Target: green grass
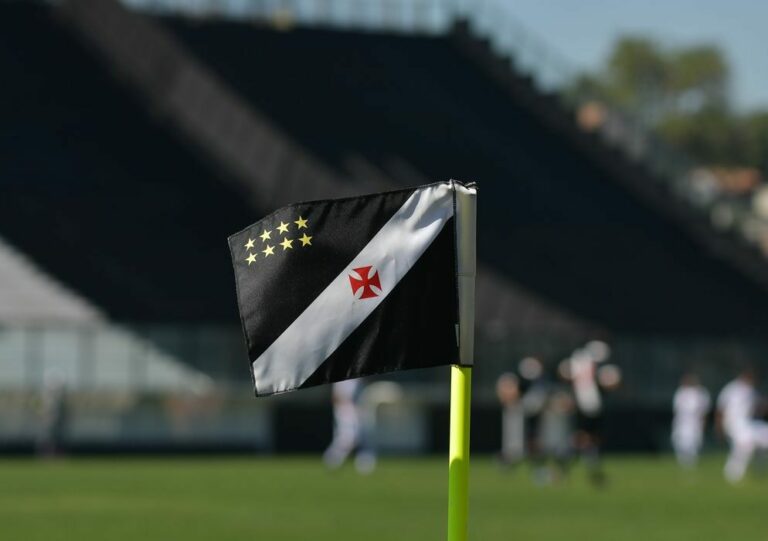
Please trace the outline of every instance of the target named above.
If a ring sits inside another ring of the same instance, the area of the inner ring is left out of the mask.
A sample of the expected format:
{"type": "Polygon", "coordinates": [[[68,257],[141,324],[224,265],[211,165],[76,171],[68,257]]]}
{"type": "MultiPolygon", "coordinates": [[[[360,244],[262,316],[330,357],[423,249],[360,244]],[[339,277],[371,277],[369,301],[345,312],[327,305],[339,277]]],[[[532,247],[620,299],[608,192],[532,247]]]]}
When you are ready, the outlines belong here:
{"type": "MultiPolygon", "coordinates": [[[[444,540],[446,465],[438,459],[384,460],[373,475],[361,478],[350,467],[334,474],[325,471],[317,459],[226,458],[186,459],[77,459],[40,462],[31,460],[0,460],[0,540],[184,540],[250,540],[375,541],[444,540]]],[[[721,459],[709,458],[696,473],[682,474],[669,459],[609,458],[607,466],[611,483],[604,490],[595,490],[584,481],[584,472],[576,467],[569,482],[557,486],[533,487],[525,469],[501,474],[488,458],[472,462],[470,538],[474,541],[507,540],[582,540],[765,541],[768,537],[768,479],[751,478],[735,488],[725,484],[720,475],[721,459]]]]}

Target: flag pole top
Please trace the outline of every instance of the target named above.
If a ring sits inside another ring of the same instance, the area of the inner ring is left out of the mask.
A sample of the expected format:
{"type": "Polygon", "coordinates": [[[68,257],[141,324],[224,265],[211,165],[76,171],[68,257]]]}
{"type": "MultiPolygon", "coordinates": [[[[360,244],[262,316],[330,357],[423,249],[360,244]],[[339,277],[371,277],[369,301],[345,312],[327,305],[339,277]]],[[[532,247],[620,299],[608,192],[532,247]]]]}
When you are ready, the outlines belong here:
{"type": "Polygon", "coordinates": [[[475,183],[464,183],[451,179],[455,196],[455,210],[458,294],[459,298],[459,319],[458,336],[460,365],[465,366],[471,366],[474,361],[475,290],[476,264],[476,207],[477,187],[475,183]]]}

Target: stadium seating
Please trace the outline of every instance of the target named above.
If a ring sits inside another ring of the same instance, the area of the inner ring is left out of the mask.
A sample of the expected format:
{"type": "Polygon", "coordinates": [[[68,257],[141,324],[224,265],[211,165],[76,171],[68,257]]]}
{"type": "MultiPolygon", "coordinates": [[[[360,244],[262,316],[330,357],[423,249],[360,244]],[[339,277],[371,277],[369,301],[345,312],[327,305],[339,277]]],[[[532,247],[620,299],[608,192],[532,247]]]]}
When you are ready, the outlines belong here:
{"type": "MultiPolygon", "coordinates": [[[[248,24],[170,19],[165,21],[201,59],[298,142],[338,170],[351,172],[361,163],[387,177],[406,183],[427,179],[455,178],[479,181],[481,190],[479,257],[516,282],[580,316],[620,332],[754,332],[761,326],[768,296],[732,257],[715,252],[724,244],[732,251],[739,248],[735,239],[716,239],[719,244],[709,244],[690,232],[703,224],[684,225],[689,217],[684,208],[676,208],[663,188],[643,166],[577,129],[568,111],[503,65],[509,77],[498,77],[499,59],[459,27],[449,36],[422,36],[314,29],[275,30],[248,24]]],[[[716,235],[705,231],[707,240],[716,235]]]]}
{"type": "Polygon", "coordinates": [[[50,272],[113,317],[123,321],[232,322],[236,311],[226,237],[255,219],[241,195],[217,178],[218,172],[165,127],[164,121],[148,111],[54,19],[49,8],[25,5],[5,6],[0,21],[0,61],[4,82],[0,89],[0,115],[4,119],[0,137],[0,234],[50,272]]]}
{"type": "MultiPolygon", "coordinates": [[[[752,331],[762,322],[768,296],[726,257],[717,257],[659,206],[637,196],[622,176],[643,175],[643,166],[611,153],[584,133],[576,137],[541,115],[560,115],[560,125],[571,120],[552,98],[539,93],[523,78],[500,81],[486,63],[466,47],[467,35],[457,29],[451,36],[435,37],[302,29],[286,32],[245,24],[167,19],[166,23],[198,57],[303,147],[348,178],[363,168],[404,184],[451,177],[480,181],[482,191],[480,257],[500,273],[582,318],[617,331],[752,331]]],[[[0,180],[5,191],[0,226],[8,239],[119,320],[232,321],[234,306],[224,238],[257,216],[233,186],[220,181],[220,169],[211,167],[159,118],[151,113],[40,7],[16,6],[2,19],[2,59],[8,85],[3,86],[4,144],[0,180]]]]}

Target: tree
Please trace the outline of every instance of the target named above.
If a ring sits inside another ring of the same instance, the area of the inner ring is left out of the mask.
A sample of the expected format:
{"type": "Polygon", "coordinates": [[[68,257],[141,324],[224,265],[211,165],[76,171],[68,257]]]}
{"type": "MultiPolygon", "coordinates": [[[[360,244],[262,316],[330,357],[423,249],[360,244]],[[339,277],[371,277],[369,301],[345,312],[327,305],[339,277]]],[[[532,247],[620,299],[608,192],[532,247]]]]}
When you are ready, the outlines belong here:
{"type": "Polygon", "coordinates": [[[647,119],[655,119],[662,110],[667,107],[669,89],[667,60],[661,51],[648,39],[629,37],[621,40],[617,43],[608,61],[606,71],[603,77],[606,93],[620,106],[640,114],[647,119]]]}
{"type": "Polygon", "coordinates": [[[707,45],[688,48],[665,50],[648,38],[629,36],[620,39],[615,45],[603,69],[595,74],[585,74],[576,80],[575,85],[577,92],[589,92],[625,109],[651,123],[657,122],[666,115],[684,111],[693,112],[703,109],[722,108],[727,104],[726,93],[728,74],[727,64],[717,48],[707,45]]]}
{"type": "Polygon", "coordinates": [[[757,111],[742,115],[736,114],[729,103],[728,88],[730,71],[724,56],[716,46],[706,44],[687,47],[665,48],[645,36],[626,36],[616,42],[602,69],[594,73],[584,73],[577,78],[568,90],[573,97],[586,97],[606,103],[631,114],[638,120],[656,131],[671,144],[681,149],[703,164],[756,167],[768,173],[768,111],[757,111]]]}
{"type": "Polygon", "coordinates": [[[712,46],[700,46],[670,52],[667,71],[669,90],[676,100],[671,109],[675,111],[681,111],[694,112],[704,110],[721,110],[727,108],[727,94],[726,90],[729,76],[728,66],[719,50],[712,46]]]}

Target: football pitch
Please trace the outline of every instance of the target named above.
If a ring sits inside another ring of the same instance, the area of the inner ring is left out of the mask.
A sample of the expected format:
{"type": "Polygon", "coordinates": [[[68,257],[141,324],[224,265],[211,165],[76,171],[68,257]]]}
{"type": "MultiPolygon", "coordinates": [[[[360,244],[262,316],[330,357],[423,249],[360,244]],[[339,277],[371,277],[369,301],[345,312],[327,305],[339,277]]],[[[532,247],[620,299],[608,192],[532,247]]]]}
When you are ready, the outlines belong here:
{"type": "MultiPolygon", "coordinates": [[[[5,540],[214,540],[409,541],[445,539],[446,465],[442,459],[385,459],[371,476],[361,477],[350,467],[334,473],[325,472],[318,458],[141,458],[32,460],[26,459],[0,459],[0,539],[5,540]]],[[[527,467],[501,473],[489,458],[474,459],[472,466],[470,539],[474,541],[511,540],[653,540],[768,540],[768,478],[753,477],[737,486],[727,486],[720,475],[721,457],[707,458],[697,472],[680,473],[670,458],[609,457],[606,468],[610,479],[605,489],[596,490],[586,483],[583,469],[575,467],[568,482],[547,486],[533,486],[527,467]]]]}

